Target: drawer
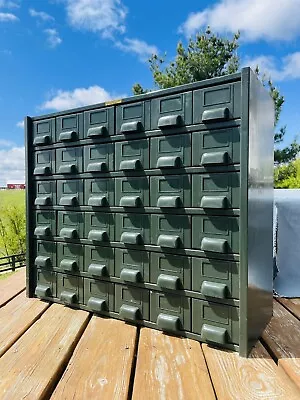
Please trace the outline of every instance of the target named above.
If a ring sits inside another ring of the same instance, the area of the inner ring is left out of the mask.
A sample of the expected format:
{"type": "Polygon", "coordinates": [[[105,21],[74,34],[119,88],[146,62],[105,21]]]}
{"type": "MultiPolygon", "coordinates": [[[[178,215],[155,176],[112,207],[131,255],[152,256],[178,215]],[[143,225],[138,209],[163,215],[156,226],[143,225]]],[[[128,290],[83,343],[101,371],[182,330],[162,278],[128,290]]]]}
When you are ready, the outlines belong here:
{"type": "Polygon", "coordinates": [[[229,343],[239,344],[239,309],[236,307],[228,306],[200,300],[196,299],[192,299],[192,322],[193,320],[192,333],[200,334],[203,341],[214,344],[219,344],[223,345],[229,343]]]}
{"type": "Polygon", "coordinates": [[[193,216],[192,225],[192,245],[194,249],[199,249],[212,254],[225,253],[239,253],[239,218],[237,217],[217,216],[200,215],[196,216],[193,216]]]}
{"type": "Polygon", "coordinates": [[[171,129],[180,127],[186,125],[192,124],[192,92],[183,93],[156,98],[151,100],[151,129],[171,129]]]}
{"type": "Polygon", "coordinates": [[[231,298],[239,299],[239,264],[234,262],[224,261],[219,260],[193,257],[192,260],[192,291],[200,292],[208,298],[213,301],[214,298],[220,299],[231,298]]]}
{"type": "Polygon", "coordinates": [[[116,206],[129,207],[136,207],[140,208],[145,206],[149,206],[149,177],[142,176],[140,177],[133,177],[115,178],[115,184],[116,206]]]}
{"type": "Polygon", "coordinates": [[[58,229],[57,233],[61,238],[68,239],[80,239],[84,237],[84,218],[82,213],[80,212],[62,211],[58,211],[58,229]]]}
{"type": "Polygon", "coordinates": [[[221,209],[240,208],[240,174],[236,171],[231,173],[196,174],[192,176],[192,207],[200,207],[208,210],[213,209],[221,209]]]}
{"type": "Polygon", "coordinates": [[[79,206],[84,205],[84,199],[83,201],[84,196],[83,191],[83,180],[57,180],[57,199],[58,205],[68,207],[75,207],[79,206]]]}
{"type": "Polygon", "coordinates": [[[227,129],[210,130],[212,131],[194,132],[192,135],[192,165],[198,166],[225,165],[236,163],[240,163],[240,128],[225,128],[227,129]]]}
{"type": "Polygon", "coordinates": [[[56,267],[56,242],[50,241],[44,241],[38,240],[36,241],[35,242],[35,255],[36,255],[34,263],[38,268],[43,269],[50,269],[54,267],[56,267]]]}
{"type": "Polygon", "coordinates": [[[167,214],[165,215],[151,215],[151,243],[160,247],[168,249],[191,248],[191,217],[184,215],[175,215],[167,214]]]}
{"type": "Polygon", "coordinates": [[[76,273],[84,271],[84,249],[83,245],[79,244],[67,243],[57,243],[57,267],[60,268],[62,272],[69,273],[76,273]]]}
{"type": "Polygon", "coordinates": [[[110,172],[114,170],[114,143],[104,143],[102,144],[98,144],[86,146],[84,148],[84,172],[97,173],[104,173],[110,172]]]}
{"type": "Polygon", "coordinates": [[[151,253],[150,276],[150,282],[156,284],[162,290],[173,290],[173,291],[185,289],[186,290],[191,290],[191,261],[190,257],[167,254],[157,253],[151,253]]]}
{"type": "Polygon", "coordinates": [[[49,206],[56,205],[57,200],[56,199],[56,182],[54,181],[36,181],[34,182],[35,190],[35,194],[34,205],[39,206],[49,206]]]}
{"type": "Polygon", "coordinates": [[[55,118],[51,118],[53,119],[46,119],[38,121],[33,121],[33,144],[37,146],[39,146],[48,145],[53,143],[56,141],[55,132],[55,118]]]}
{"type": "Polygon", "coordinates": [[[115,164],[115,171],[122,170],[126,172],[135,171],[140,171],[144,169],[149,169],[149,140],[145,139],[140,140],[134,140],[128,141],[116,142],[115,147],[115,155],[116,159],[115,164]]]}
{"type": "Polygon", "coordinates": [[[191,166],[191,134],[186,133],[179,135],[171,135],[156,137],[150,139],[150,168],[162,168],[160,169],[170,168],[187,167],[191,166]]]}
{"type": "Polygon", "coordinates": [[[62,148],[56,150],[56,173],[65,175],[81,173],[83,169],[82,162],[82,147],[71,147],[69,148],[62,148]]]}
{"type": "Polygon", "coordinates": [[[84,112],[84,129],[85,133],[84,138],[97,139],[110,135],[114,135],[114,107],[109,107],[105,108],[96,109],[84,112]]]}
{"type": "Polygon", "coordinates": [[[56,273],[52,271],[37,269],[37,281],[36,285],[35,294],[37,297],[42,299],[45,298],[53,297],[57,297],[57,284],[56,273]]]}
{"type": "Polygon", "coordinates": [[[115,310],[123,320],[135,322],[141,320],[149,320],[149,291],[146,289],[137,288],[116,284],[115,287],[115,310]]]}
{"type": "Polygon", "coordinates": [[[191,299],[187,297],[168,293],[151,292],[150,297],[150,320],[156,323],[158,329],[168,332],[179,334],[186,330],[189,331],[191,330],[191,299]]]}
{"type": "Polygon", "coordinates": [[[163,175],[161,176],[155,176],[150,178],[150,182],[151,188],[150,193],[150,203],[152,207],[158,207],[170,210],[179,208],[184,207],[191,207],[191,175],[163,175]]]}
{"type": "Polygon", "coordinates": [[[34,154],[34,168],[33,175],[36,176],[47,176],[51,175],[55,173],[55,155],[54,150],[44,150],[42,151],[36,151],[34,154]]]}
{"type": "Polygon", "coordinates": [[[73,114],[62,116],[56,118],[56,140],[62,142],[75,142],[79,140],[84,138],[83,131],[83,113],[73,114]]]}
{"type": "Polygon", "coordinates": [[[95,208],[103,207],[114,206],[115,202],[114,197],[114,181],[112,178],[106,179],[108,178],[97,178],[93,179],[84,179],[85,191],[85,205],[91,206],[95,208]]]}
{"type": "Polygon", "coordinates": [[[35,224],[34,235],[39,238],[51,238],[56,235],[56,214],[54,211],[50,211],[36,210],[35,213],[35,224]]]}
{"type": "Polygon", "coordinates": [[[115,272],[116,276],[121,278],[125,283],[134,283],[149,282],[150,278],[149,276],[150,262],[150,256],[148,252],[144,251],[139,251],[130,249],[115,249],[116,264],[116,268],[115,272]]]}
{"type": "Polygon", "coordinates": [[[96,212],[86,212],[85,215],[85,238],[97,243],[113,241],[115,240],[115,218],[114,214],[110,213],[96,212]]]}
{"type": "Polygon", "coordinates": [[[193,94],[193,123],[196,124],[202,123],[209,124],[209,123],[226,121],[231,119],[240,118],[241,114],[241,83],[239,82],[214,86],[203,89],[195,90],[193,94]]]}
{"type": "Polygon", "coordinates": [[[90,311],[105,315],[110,311],[114,311],[114,284],[106,281],[102,281],[94,279],[90,279],[84,278],[84,304],[88,307],[90,311]]]}
{"type": "Polygon", "coordinates": [[[58,272],[57,277],[57,297],[65,304],[69,306],[83,304],[84,299],[83,296],[83,278],[76,276],[62,274],[58,272]]]}
{"type": "Polygon", "coordinates": [[[95,278],[99,278],[113,276],[115,275],[115,254],[114,256],[115,249],[111,247],[107,246],[91,246],[87,245],[89,246],[85,246],[85,271],[91,275],[95,278]]]}
{"type": "Polygon", "coordinates": [[[116,131],[118,135],[119,133],[129,135],[133,133],[143,132],[150,129],[150,102],[134,102],[136,103],[120,105],[116,107],[116,131]]]}
{"type": "Polygon", "coordinates": [[[146,214],[116,214],[116,240],[121,242],[127,245],[141,245],[150,243],[150,216],[146,214]]]}

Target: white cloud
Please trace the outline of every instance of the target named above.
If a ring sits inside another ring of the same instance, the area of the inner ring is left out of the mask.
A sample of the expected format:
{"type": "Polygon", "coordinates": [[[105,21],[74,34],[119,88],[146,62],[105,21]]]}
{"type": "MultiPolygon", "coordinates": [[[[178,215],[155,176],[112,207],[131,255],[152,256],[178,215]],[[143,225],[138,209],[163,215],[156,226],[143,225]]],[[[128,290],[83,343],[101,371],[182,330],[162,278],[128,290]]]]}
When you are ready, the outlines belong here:
{"type": "Polygon", "coordinates": [[[54,17],[53,17],[45,12],[41,11],[37,11],[34,9],[29,9],[29,14],[33,17],[40,19],[43,21],[53,21],[55,20],[54,17]]]}
{"type": "Polygon", "coordinates": [[[19,8],[20,6],[21,5],[17,2],[12,1],[8,0],[0,0],[0,7],[3,8],[10,8],[8,9],[15,8],[19,8]]]}
{"type": "Polygon", "coordinates": [[[24,128],[24,121],[20,121],[15,125],[20,128],[24,128]]]}
{"type": "Polygon", "coordinates": [[[0,22],[14,22],[19,20],[19,18],[13,14],[11,13],[4,13],[0,12],[0,22]]]}
{"type": "Polygon", "coordinates": [[[47,42],[50,47],[53,48],[57,47],[58,45],[62,43],[62,39],[60,38],[59,34],[56,29],[52,29],[48,28],[50,29],[45,29],[44,32],[47,36],[47,42]]]}
{"type": "Polygon", "coordinates": [[[300,15],[299,8],[300,4],[299,0],[286,0],[282,1],[266,0],[221,0],[216,4],[201,11],[190,14],[187,19],[180,27],[180,31],[189,36],[204,28],[209,25],[214,30],[220,33],[241,31],[243,40],[254,41],[259,39],[270,40],[290,40],[296,38],[300,35],[300,15]]]}
{"type": "Polygon", "coordinates": [[[126,29],[125,26],[125,21],[127,13],[127,9],[123,4],[121,0],[65,0],[66,4],[66,9],[69,22],[74,28],[100,33],[104,37],[112,37],[115,32],[124,33],[126,29]]]}
{"type": "Polygon", "coordinates": [[[72,91],[67,91],[59,90],[53,95],[51,99],[42,104],[41,109],[49,109],[58,111],[73,108],[104,102],[110,100],[114,98],[122,98],[127,96],[125,95],[115,96],[111,94],[101,87],[96,85],[88,88],[77,88],[72,91]]]}
{"type": "Polygon", "coordinates": [[[14,147],[7,150],[0,150],[0,186],[3,186],[10,182],[16,182],[23,183],[25,180],[25,151],[24,147],[14,147]]]}
{"type": "Polygon", "coordinates": [[[115,43],[118,48],[125,52],[136,54],[141,61],[146,61],[153,53],[157,54],[158,50],[156,46],[147,44],[146,42],[138,39],[135,39],[125,38],[123,42],[119,41],[115,43]]]}
{"type": "Polygon", "coordinates": [[[12,141],[4,139],[0,139],[0,147],[11,147],[15,144],[12,141]]]}

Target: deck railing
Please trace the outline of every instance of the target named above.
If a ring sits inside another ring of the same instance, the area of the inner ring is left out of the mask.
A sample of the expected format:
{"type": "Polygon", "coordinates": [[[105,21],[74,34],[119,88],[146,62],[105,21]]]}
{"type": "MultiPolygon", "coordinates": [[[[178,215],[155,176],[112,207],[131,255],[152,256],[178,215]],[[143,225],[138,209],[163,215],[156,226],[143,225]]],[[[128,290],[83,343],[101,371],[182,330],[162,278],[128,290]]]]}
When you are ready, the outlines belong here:
{"type": "Polygon", "coordinates": [[[25,253],[19,253],[21,254],[17,254],[1,257],[0,258],[0,273],[3,272],[15,271],[17,269],[23,267],[25,267],[25,253]]]}

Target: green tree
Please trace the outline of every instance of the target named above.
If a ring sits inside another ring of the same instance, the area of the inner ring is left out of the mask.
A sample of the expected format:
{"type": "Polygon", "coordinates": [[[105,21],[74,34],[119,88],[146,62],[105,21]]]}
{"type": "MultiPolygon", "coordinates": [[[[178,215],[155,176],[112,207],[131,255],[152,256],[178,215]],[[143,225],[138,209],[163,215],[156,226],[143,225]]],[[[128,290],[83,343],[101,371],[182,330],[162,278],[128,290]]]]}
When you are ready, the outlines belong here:
{"type": "Polygon", "coordinates": [[[275,188],[300,188],[300,160],[298,159],[286,164],[282,165],[278,165],[274,170],[274,182],[275,188]]]}
{"type": "Polygon", "coordinates": [[[26,235],[25,212],[24,207],[11,206],[7,206],[0,209],[0,254],[4,256],[21,253],[25,252],[26,246],[26,235]]]}

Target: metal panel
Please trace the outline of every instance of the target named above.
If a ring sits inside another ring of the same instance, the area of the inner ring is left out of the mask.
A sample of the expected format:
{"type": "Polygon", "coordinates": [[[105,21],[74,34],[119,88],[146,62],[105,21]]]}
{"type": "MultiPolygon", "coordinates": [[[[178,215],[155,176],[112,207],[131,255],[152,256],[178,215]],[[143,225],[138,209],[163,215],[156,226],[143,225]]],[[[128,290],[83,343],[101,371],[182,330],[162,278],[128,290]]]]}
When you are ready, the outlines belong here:
{"type": "Polygon", "coordinates": [[[41,298],[46,297],[56,297],[57,295],[57,286],[56,273],[52,271],[46,270],[37,269],[37,287],[41,285],[44,290],[47,289],[44,293],[45,295],[42,294],[41,298]]]}
{"type": "Polygon", "coordinates": [[[51,238],[56,235],[56,216],[54,211],[49,211],[37,210],[35,214],[35,224],[34,235],[39,238],[51,238]]]}
{"type": "Polygon", "coordinates": [[[57,296],[61,301],[70,306],[75,306],[79,304],[83,304],[83,278],[76,276],[57,273],[57,296]]]}
{"type": "Polygon", "coordinates": [[[143,251],[131,250],[133,249],[115,249],[116,264],[115,269],[116,267],[115,273],[117,277],[120,277],[123,270],[130,270],[139,271],[140,282],[149,282],[150,278],[149,274],[150,264],[150,256],[149,252],[143,251]]]}
{"type": "Polygon", "coordinates": [[[95,278],[106,278],[110,276],[115,276],[115,262],[114,257],[115,249],[111,247],[107,246],[91,246],[87,245],[84,246],[85,252],[85,271],[91,275],[95,278]]]}
{"type": "Polygon", "coordinates": [[[44,241],[39,240],[35,241],[35,257],[34,264],[38,267],[42,269],[43,268],[51,268],[56,267],[56,242],[50,241],[44,241]]]}
{"type": "Polygon", "coordinates": [[[114,143],[102,143],[100,144],[90,145],[84,147],[84,172],[97,173],[105,173],[110,172],[114,170],[114,143]]]}
{"type": "Polygon", "coordinates": [[[56,141],[64,141],[71,142],[79,140],[84,138],[83,131],[83,114],[81,113],[79,114],[69,114],[64,116],[60,116],[56,118],[56,141]]]}
{"type": "Polygon", "coordinates": [[[84,278],[84,304],[86,305],[95,312],[106,315],[110,311],[114,311],[114,284],[107,282],[94,279],[90,279],[84,278]]]}
{"type": "Polygon", "coordinates": [[[66,207],[74,207],[79,206],[84,204],[83,199],[83,180],[57,180],[57,204],[66,207]]]}
{"type": "Polygon", "coordinates": [[[117,106],[116,111],[116,133],[122,133],[130,135],[132,133],[142,132],[150,129],[150,123],[149,119],[150,117],[149,102],[136,102],[132,104],[126,104],[117,106]],[[136,125],[134,130],[128,130],[128,124],[136,125]]]}
{"type": "Polygon", "coordinates": [[[84,218],[82,213],[80,212],[62,211],[58,211],[58,228],[57,235],[65,239],[78,239],[84,237],[84,218]],[[68,229],[70,233],[70,237],[69,237],[63,233],[68,229]]]}
{"type": "Polygon", "coordinates": [[[82,163],[82,148],[78,147],[72,147],[68,148],[61,148],[56,150],[56,173],[67,175],[81,173],[83,168],[82,163]]]}
{"type": "Polygon", "coordinates": [[[50,181],[35,181],[34,184],[35,188],[35,192],[34,205],[39,206],[50,206],[55,205],[57,204],[56,193],[56,181],[52,181],[48,180],[50,181]]]}
{"type": "Polygon", "coordinates": [[[150,188],[151,186],[150,194],[150,205],[153,207],[161,207],[162,209],[166,208],[171,211],[172,210],[176,213],[176,208],[189,207],[191,206],[191,175],[165,175],[163,176],[150,177],[150,188]]]}
{"type": "Polygon", "coordinates": [[[106,242],[115,241],[115,218],[114,214],[110,213],[96,212],[91,213],[86,211],[85,216],[85,237],[90,240],[94,242],[106,242]],[[97,233],[93,237],[93,232],[99,232],[99,240],[97,240],[97,233]]]}
{"type": "Polygon", "coordinates": [[[55,132],[55,118],[51,118],[53,119],[45,119],[38,121],[34,121],[32,125],[33,133],[33,144],[37,146],[39,146],[48,145],[53,143],[56,141],[55,132]]]}
{"type": "Polygon", "coordinates": [[[136,140],[117,142],[115,145],[115,170],[123,170],[127,172],[138,170],[149,169],[149,140],[145,139],[140,140],[136,140]]]}
{"type": "Polygon", "coordinates": [[[88,111],[84,111],[84,133],[85,131],[84,138],[98,139],[104,136],[104,137],[110,135],[114,135],[114,107],[107,107],[105,108],[101,108],[88,111]]]}
{"type": "Polygon", "coordinates": [[[85,189],[85,205],[90,205],[96,209],[110,206],[114,206],[115,202],[114,197],[114,180],[109,178],[96,178],[94,179],[87,179],[84,181],[85,189]]]}
{"type": "Polygon", "coordinates": [[[141,208],[150,204],[149,199],[149,178],[145,176],[139,177],[131,177],[127,176],[129,177],[115,178],[115,184],[116,206],[129,207],[134,207],[141,208]]]}
{"type": "Polygon", "coordinates": [[[127,286],[116,284],[115,287],[115,311],[119,313],[122,319],[132,322],[142,320],[149,320],[149,291],[144,289],[127,286]],[[125,306],[129,306],[128,308],[125,306]],[[122,314],[124,315],[122,318],[122,314]]]}
{"type": "Polygon", "coordinates": [[[57,267],[63,271],[61,272],[72,273],[78,273],[84,271],[84,246],[80,244],[66,243],[57,243],[57,267]]]}
{"type": "Polygon", "coordinates": [[[36,176],[47,176],[51,175],[55,173],[55,165],[54,150],[45,150],[41,151],[36,151],[34,154],[35,158],[34,169],[33,174],[36,176]]]}
{"type": "Polygon", "coordinates": [[[151,240],[152,244],[160,246],[163,248],[169,248],[173,249],[182,248],[191,248],[191,217],[184,215],[179,215],[168,214],[164,215],[151,215],[151,240]]]}
{"type": "Polygon", "coordinates": [[[146,214],[133,214],[116,214],[116,240],[122,242],[126,244],[150,244],[150,216],[146,214]],[[137,238],[137,242],[131,242],[130,237],[131,235],[137,238]]]}

